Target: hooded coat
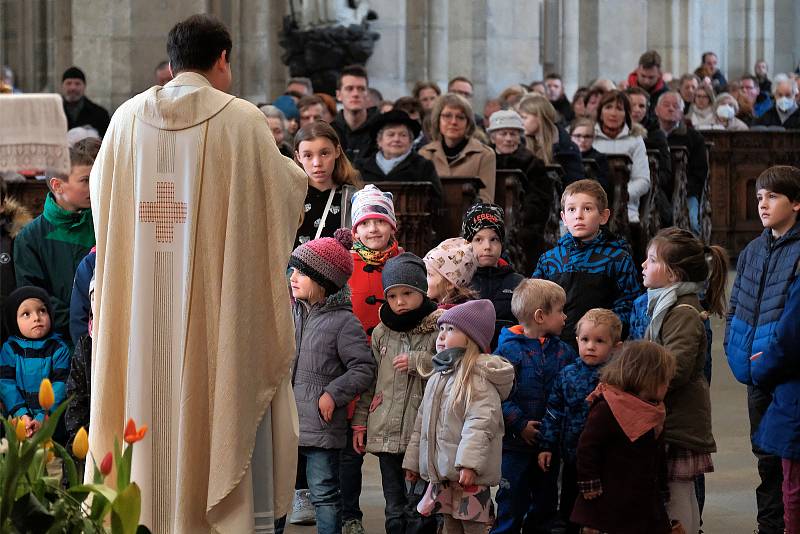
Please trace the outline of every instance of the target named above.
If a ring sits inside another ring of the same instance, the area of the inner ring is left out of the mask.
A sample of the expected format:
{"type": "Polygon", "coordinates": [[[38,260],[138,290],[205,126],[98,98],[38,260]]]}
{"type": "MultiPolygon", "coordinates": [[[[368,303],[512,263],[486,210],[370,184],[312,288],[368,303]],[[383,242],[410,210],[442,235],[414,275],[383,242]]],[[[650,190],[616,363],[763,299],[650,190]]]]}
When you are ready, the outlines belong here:
{"type": "MultiPolygon", "coordinates": [[[[26,224],[32,221],[32,216],[24,206],[12,197],[6,197],[0,209],[0,310],[2,310],[5,299],[17,286],[15,277],[14,260],[14,240],[26,224]]],[[[0,342],[5,341],[9,334],[6,330],[4,322],[0,320],[0,342]]]]}
{"type": "Polygon", "coordinates": [[[477,360],[472,377],[472,402],[466,403],[464,399],[454,405],[451,398],[454,380],[458,367],[449,372],[437,372],[429,379],[423,400],[403,462],[403,468],[420,474],[421,478],[429,482],[458,481],[460,468],[470,468],[476,473],[475,486],[495,486],[500,483],[501,475],[502,440],[504,433],[501,404],[508,396],[514,383],[514,369],[505,359],[483,353],[477,360]]]}

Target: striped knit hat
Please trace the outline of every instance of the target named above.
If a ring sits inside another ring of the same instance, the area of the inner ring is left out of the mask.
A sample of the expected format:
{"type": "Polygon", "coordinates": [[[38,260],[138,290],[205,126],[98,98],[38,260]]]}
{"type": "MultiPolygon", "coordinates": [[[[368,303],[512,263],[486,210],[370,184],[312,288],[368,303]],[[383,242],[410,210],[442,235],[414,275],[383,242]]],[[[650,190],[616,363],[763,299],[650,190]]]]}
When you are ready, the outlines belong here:
{"type": "Polygon", "coordinates": [[[354,229],[362,222],[368,219],[379,219],[388,222],[395,231],[397,227],[397,222],[393,202],[393,196],[391,192],[384,192],[379,189],[373,184],[368,184],[362,189],[356,192],[352,198],[352,227],[354,229]]]}
{"type": "Polygon", "coordinates": [[[350,250],[352,243],[351,231],[347,228],[336,229],[333,239],[328,237],[312,240],[298,246],[293,252],[289,261],[289,266],[298,270],[313,280],[325,289],[326,296],[336,293],[344,287],[352,274],[354,266],[350,250]]]}
{"type": "Polygon", "coordinates": [[[494,335],[496,316],[495,308],[491,301],[486,299],[480,299],[466,302],[455,306],[442,314],[437,321],[437,326],[444,324],[449,324],[459,329],[477,344],[482,351],[489,353],[491,341],[494,335]]]}

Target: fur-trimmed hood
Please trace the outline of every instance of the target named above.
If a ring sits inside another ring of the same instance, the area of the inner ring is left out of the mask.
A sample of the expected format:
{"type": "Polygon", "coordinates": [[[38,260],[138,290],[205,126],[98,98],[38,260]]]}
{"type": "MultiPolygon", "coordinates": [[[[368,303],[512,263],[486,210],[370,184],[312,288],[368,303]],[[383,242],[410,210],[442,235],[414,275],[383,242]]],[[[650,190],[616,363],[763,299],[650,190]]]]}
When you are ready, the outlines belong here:
{"type": "Polygon", "coordinates": [[[0,208],[0,224],[12,239],[16,238],[22,228],[32,221],[33,217],[29,210],[14,197],[7,196],[2,204],[0,208]]]}
{"type": "Polygon", "coordinates": [[[438,330],[437,322],[438,318],[446,311],[442,309],[438,308],[424,318],[420,324],[410,331],[411,335],[429,333],[438,330]]]}

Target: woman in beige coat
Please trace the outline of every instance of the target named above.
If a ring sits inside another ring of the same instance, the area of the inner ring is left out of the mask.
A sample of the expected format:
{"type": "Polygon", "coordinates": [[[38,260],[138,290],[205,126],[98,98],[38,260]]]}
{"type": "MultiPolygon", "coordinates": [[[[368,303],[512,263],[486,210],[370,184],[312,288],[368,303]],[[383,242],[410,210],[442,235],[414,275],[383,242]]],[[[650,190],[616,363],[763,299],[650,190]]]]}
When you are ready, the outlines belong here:
{"type": "Polygon", "coordinates": [[[432,112],[432,141],[419,150],[419,154],[433,162],[441,181],[445,184],[448,177],[479,177],[484,186],[480,191],[480,198],[485,202],[494,202],[496,161],[494,150],[472,137],[476,127],[472,108],[468,101],[460,95],[449,93],[438,98],[432,112]]]}

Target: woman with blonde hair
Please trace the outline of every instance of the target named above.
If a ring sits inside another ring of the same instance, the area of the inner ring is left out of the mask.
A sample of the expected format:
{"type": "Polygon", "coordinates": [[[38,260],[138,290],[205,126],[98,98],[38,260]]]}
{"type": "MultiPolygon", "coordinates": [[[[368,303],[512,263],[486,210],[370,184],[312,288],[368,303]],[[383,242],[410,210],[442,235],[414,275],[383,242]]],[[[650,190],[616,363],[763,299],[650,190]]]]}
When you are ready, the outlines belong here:
{"type": "Polygon", "coordinates": [[[567,132],[556,124],[556,111],[546,96],[532,93],[525,96],[519,103],[518,111],[523,120],[527,147],[538,158],[546,164],[561,164],[565,174],[565,180],[570,182],[585,178],[580,151],[567,132]]]}
{"type": "Polygon", "coordinates": [[[448,93],[436,100],[431,116],[431,134],[433,141],[419,149],[419,154],[433,162],[440,179],[444,182],[451,176],[477,176],[485,186],[480,190],[480,198],[486,202],[494,202],[496,159],[494,151],[473,137],[476,127],[473,110],[468,101],[460,95],[448,93]]]}

